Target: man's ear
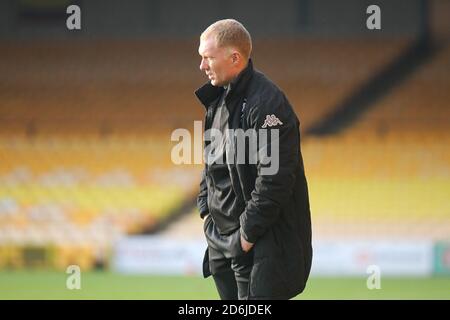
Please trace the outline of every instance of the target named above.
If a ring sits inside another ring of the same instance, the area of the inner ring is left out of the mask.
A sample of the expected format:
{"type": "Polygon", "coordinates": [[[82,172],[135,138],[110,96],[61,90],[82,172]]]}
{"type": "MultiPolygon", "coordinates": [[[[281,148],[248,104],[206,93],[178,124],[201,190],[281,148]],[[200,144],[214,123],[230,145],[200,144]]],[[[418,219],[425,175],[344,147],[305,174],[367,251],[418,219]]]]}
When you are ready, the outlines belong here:
{"type": "Polygon", "coordinates": [[[233,51],[232,58],[232,62],[235,64],[239,63],[239,62],[241,58],[240,54],[238,53],[240,52],[235,51],[234,53],[233,51]]]}

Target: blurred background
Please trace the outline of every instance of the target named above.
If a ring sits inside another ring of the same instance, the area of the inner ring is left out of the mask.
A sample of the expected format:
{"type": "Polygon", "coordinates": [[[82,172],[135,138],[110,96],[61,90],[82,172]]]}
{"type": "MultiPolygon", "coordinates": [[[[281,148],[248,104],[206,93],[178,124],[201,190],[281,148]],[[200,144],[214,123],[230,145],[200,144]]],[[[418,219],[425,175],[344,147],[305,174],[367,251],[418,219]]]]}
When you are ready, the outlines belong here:
{"type": "Polygon", "coordinates": [[[219,299],[211,279],[201,279],[201,264],[206,243],[195,203],[202,165],[176,165],[171,161],[172,131],[184,127],[194,136],[194,121],[203,121],[204,109],[192,93],[207,80],[199,70],[198,37],[215,20],[234,17],[245,25],[253,37],[253,60],[256,67],[272,79],[286,94],[301,121],[301,145],[309,187],[313,227],[314,257],[311,279],[301,299],[400,299],[417,298],[450,299],[450,0],[330,1],[325,0],[229,1],[136,0],[130,1],[5,0],[0,2],[0,299],[32,298],[75,299],[219,299]],[[381,10],[381,30],[366,29],[367,7],[375,3],[381,10]],[[73,3],[81,9],[81,30],[68,30],[66,8],[73,3]],[[70,290],[66,286],[70,264],[81,268],[81,290],[70,290]],[[369,290],[366,283],[374,264],[381,273],[381,289],[369,290]]]}

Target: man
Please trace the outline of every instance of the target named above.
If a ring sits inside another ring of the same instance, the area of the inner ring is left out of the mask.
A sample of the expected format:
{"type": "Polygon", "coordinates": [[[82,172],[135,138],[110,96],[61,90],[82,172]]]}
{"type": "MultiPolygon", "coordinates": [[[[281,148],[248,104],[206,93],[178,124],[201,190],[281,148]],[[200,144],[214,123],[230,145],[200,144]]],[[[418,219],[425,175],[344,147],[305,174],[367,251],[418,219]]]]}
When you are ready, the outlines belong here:
{"type": "Polygon", "coordinates": [[[261,73],[254,69],[250,58],[252,47],[250,34],[241,23],[232,19],[216,21],[204,31],[200,38],[199,53],[201,57],[200,69],[208,76],[209,82],[195,92],[206,109],[205,128],[205,168],[203,172],[198,199],[198,209],[204,221],[204,229],[208,247],[205,254],[203,272],[205,277],[212,275],[221,299],[290,299],[303,291],[310,272],[312,256],[310,211],[307,185],[300,148],[299,122],[290,104],[280,89],[261,73]],[[235,142],[236,137],[225,132],[238,131],[256,132],[258,138],[263,131],[267,131],[266,140],[260,139],[255,143],[249,142],[256,152],[246,151],[242,157],[242,151],[235,142]],[[267,157],[259,157],[260,153],[269,155],[273,163],[268,164],[267,157]],[[265,170],[274,163],[277,170],[265,170]],[[250,161],[257,154],[257,161],[250,161]]]}

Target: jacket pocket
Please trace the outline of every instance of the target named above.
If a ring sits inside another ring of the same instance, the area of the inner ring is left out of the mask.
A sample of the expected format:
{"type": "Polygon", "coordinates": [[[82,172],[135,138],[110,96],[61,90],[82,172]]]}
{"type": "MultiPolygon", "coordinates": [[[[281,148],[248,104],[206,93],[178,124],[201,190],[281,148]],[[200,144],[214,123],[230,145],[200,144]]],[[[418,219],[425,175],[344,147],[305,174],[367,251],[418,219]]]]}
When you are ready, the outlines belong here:
{"type": "Polygon", "coordinates": [[[215,225],[212,217],[208,217],[204,224],[204,231],[207,242],[210,247],[220,252],[228,259],[238,257],[246,253],[242,249],[240,239],[240,232],[239,228],[232,232],[231,234],[225,235],[220,234],[215,225]]]}

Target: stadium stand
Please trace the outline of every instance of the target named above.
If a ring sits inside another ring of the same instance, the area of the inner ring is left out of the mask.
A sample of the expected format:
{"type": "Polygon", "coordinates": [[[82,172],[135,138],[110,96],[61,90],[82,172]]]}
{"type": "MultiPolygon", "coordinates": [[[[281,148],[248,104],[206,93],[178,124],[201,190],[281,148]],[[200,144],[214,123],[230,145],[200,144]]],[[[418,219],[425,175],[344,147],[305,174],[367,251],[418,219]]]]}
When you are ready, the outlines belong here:
{"type": "Polygon", "coordinates": [[[448,130],[450,123],[450,109],[448,108],[450,80],[448,76],[450,69],[450,47],[448,43],[440,47],[432,58],[405,81],[397,86],[390,94],[378,100],[373,108],[346,130],[338,134],[321,139],[310,137],[305,146],[305,161],[311,181],[311,192],[316,230],[316,235],[324,237],[349,237],[362,236],[375,238],[375,236],[421,238],[437,240],[447,239],[450,232],[450,208],[448,204],[450,154],[448,149],[450,138],[448,130]]]}
{"type": "MultiPolygon", "coordinates": [[[[206,80],[198,69],[197,39],[190,41],[131,41],[94,43],[83,41],[68,42],[10,43],[0,44],[2,55],[0,62],[2,70],[0,92],[2,99],[0,132],[25,134],[64,133],[76,134],[89,132],[106,134],[131,132],[142,133],[158,131],[166,132],[179,127],[192,128],[192,120],[203,120],[203,110],[193,96],[193,91],[206,80]]],[[[391,60],[407,44],[407,40],[383,40],[365,41],[317,40],[256,41],[254,58],[256,67],[261,69],[282,88],[298,111],[305,126],[314,122],[328,112],[332,107],[379,67],[391,60]]]]}
{"type": "MultiPolygon", "coordinates": [[[[71,263],[81,265],[86,269],[106,263],[110,246],[123,235],[152,230],[197,192],[200,166],[174,166],[170,158],[171,147],[170,134],[174,128],[193,129],[193,120],[203,120],[203,111],[192,92],[205,81],[198,69],[197,41],[103,41],[94,43],[89,41],[9,42],[0,44],[2,55],[0,62],[0,164],[0,266],[15,268],[27,266],[64,268],[71,263]]],[[[328,138],[306,137],[303,148],[307,176],[310,182],[312,209],[316,235],[324,237],[395,232],[415,226],[419,235],[425,234],[423,220],[427,219],[442,231],[433,233],[437,238],[448,231],[442,222],[447,214],[441,204],[448,180],[427,179],[434,190],[441,185],[443,192],[423,193],[428,188],[417,179],[409,180],[411,175],[423,174],[424,165],[433,167],[424,173],[442,177],[449,155],[443,144],[447,139],[443,115],[439,116],[443,125],[441,134],[446,140],[436,144],[426,135],[415,141],[397,125],[409,117],[422,118],[432,114],[424,112],[418,99],[414,111],[402,107],[405,93],[418,92],[420,77],[398,90],[346,133],[328,138]],[[434,196],[436,212],[426,212],[420,201],[434,196]],[[397,118],[392,117],[391,104],[399,105],[397,118]],[[434,167],[440,162],[442,171],[434,167]]],[[[301,120],[303,131],[329,113],[338,102],[356,90],[361,83],[381,67],[397,57],[409,39],[375,40],[312,40],[260,40],[255,42],[255,65],[275,81],[285,91],[301,120]]],[[[446,60],[444,54],[432,71],[428,65],[424,70],[442,78],[438,71],[446,60]]],[[[429,117],[427,128],[437,128],[429,117]]]]}

